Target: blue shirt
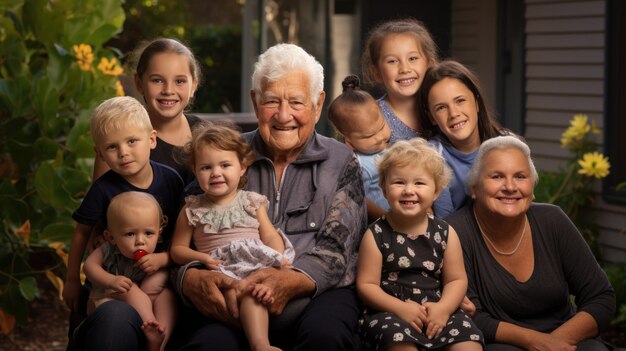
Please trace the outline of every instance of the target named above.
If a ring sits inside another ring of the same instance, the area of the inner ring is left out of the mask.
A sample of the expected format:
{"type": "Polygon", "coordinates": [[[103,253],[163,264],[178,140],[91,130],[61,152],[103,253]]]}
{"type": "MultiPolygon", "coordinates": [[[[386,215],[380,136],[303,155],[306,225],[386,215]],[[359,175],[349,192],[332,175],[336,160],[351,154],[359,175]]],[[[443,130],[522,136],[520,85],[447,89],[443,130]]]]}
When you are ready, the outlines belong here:
{"type": "Polygon", "coordinates": [[[366,198],[370,200],[385,211],[389,211],[390,208],[386,199],[383,194],[382,190],[379,183],[379,179],[378,170],[376,165],[376,161],[384,152],[380,152],[373,154],[365,154],[358,152],[354,152],[360,164],[361,171],[363,176],[363,181],[366,198]]]}
{"type": "Polygon", "coordinates": [[[446,140],[437,136],[428,142],[434,145],[442,155],[453,172],[453,176],[447,188],[442,190],[442,192],[433,205],[436,216],[444,218],[449,214],[463,207],[469,198],[469,196],[466,192],[466,185],[467,175],[473,164],[478,153],[478,149],[469,153],[465,153],[458,150],[446,140]]]}

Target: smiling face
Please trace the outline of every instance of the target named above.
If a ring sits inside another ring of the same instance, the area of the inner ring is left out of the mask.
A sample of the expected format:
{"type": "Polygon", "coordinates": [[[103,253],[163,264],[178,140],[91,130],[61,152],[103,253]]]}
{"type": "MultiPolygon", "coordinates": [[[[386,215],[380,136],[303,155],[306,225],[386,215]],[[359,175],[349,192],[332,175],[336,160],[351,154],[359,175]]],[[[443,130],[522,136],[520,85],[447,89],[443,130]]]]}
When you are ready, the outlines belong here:
{"type": "Polygon", "coordinates": [[[391,133],[389,126],[385,121],[375,100],[372,99],[364,104],[344,104],[339,108],[337,113],[345,117],[349,122],[343,123],[346,127],[341,131],[346,143],[356,151],[366,154],[373,154],[383,151],[389,144],[391,133]]]}
{"type": "Polygon", "coordinates": [[[393,99],[412,98],[421,86],[426,71],[430,63],[423,53],[417,39],[413,35],[404,33],[387,35],[381,44],[379,60],[374,63],[373,72],[377,82],[382,83],[389,97],[393,99]]]}
{"type": "Polygon", "coordinates": [[[481,218],[498,217],[514,218],[525,214],[532,202],[534,186],[530,167],[524,154],[516,148],[508,148],[506,149],[494,149],[488,152],[483,159],[482,168],[478,176],[476,184],[472,189],[472,197],[475,201],[476,211],[481,213],[481,218]]]}
{"type": "Polygon", "coordinates": [[[161,224],[160,211],[156,202],[141,201],[141,203],[132,199],[128,203],[119,205],[120,210],[115,212],[105,231],[105,235],[120,251],[126,258],[133,258],[136,251],[140,249],[144,250],[149,253],[153,253],[158,242],[158,238],[161,228],[161,224]]]}
{"type": "Polygon", "coordinates": [[[382,190],[389,204],[394,217],[398,217],[409,218],[416,215],[422,215],[431,207],[438,194],[434,177],[422,167],[414,165],[406,166],[394,166],[388,172],[382,190]]]}
{"type": "Polygon", "coordinates": [[[269,151],[273,160],[292,160],[296,158],[313,132],[315,125],[319,119],[325,95],[321,92],[316,105],[312,103],[310,80],[307,74],[303,71],[293,71],[286,74],[275,82],[263,82],[260,97],[253,90],[251,93],[255,111],[258,121],[259,132],[269,151]]]}
{"type": "Polygon", "coordinates": [[[115,172],[121,175],[128,180],[137,179],[143,179],[151,170],[149,165],[150,157],[150,150],[156,147],[156,131],[147,132],[143,127],[129,125],[124,127],[112,129],[100,137],[95,148],[97,155],[102,158],[109,167],[115,172]]]}
{"type": "Polygon", "coordinates": [[[213,203],[223,205],[230,203],[235,197],[237,193],[240,178],[244,175],[246,168],[242,166],[237,154],[235,151],[222,150],[208,145],[201,145],[196,152],[194,169],[199,186],[213,203]]]}
{"type": "Polygon", "coordinates": [[[459,80],[452,78],[444,78],[432,86],[428,96],[428,106],[429,116],[432,123],[437,125],[441,131],[450,141],[454,147],[463,152],[471,152],[477,149],[480,145],[480,137],[478,127],[478,105],[474,94],[459,80]]]}
{"type": "Polygon", "coordinates": [[[197,88],[198,81],[194,80],[190,68],[189,58],[183,55],[169,52],[154,55],[151,59],[146,70],[141,77],[135,76],[135,81],[137,89],[144,97],[147,107],[148,112],[153,123],[157,123],[159,119],[170,119],[183,116],[183,112],[197,88]]]}

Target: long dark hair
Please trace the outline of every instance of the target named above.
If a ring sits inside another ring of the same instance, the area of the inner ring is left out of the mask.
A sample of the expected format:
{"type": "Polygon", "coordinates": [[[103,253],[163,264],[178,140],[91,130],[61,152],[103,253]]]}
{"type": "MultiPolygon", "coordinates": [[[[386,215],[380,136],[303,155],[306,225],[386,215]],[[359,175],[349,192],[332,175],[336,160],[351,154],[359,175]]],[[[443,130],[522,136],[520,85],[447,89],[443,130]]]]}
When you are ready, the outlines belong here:
{"type": "Polygon", "coordinates": [[[481,143],[488,139],[505,134],[511,134],[511,132],[503,128],[497,120],[485,100],[485,96],[482,91],[479,79],[474,72],[459,62],[452,60],[445,60],[428,69],[425,76],[420,89],[417,94],[417,107],[420,120],[420,126],[423,128],[422,133],[424,138],[429,139],[439,134],[443,138],[449,141],[446,136],[442,133],[437,125],[433,125],[429,119],[430,112],[428,108],[428,97],[431,90],[434,85],[445,78],[456,79],[466,86],[473,94],[478,106],[478,118],[477,125],[481,143]]]}

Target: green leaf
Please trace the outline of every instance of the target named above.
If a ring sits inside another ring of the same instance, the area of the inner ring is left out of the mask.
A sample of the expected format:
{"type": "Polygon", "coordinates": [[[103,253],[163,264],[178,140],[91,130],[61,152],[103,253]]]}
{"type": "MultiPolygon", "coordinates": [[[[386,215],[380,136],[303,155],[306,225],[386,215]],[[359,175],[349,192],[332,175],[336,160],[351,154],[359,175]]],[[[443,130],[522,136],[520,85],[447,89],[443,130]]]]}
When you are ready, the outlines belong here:
{"type": "Polygon", "coordinates": [[[56,242],[58,241],[63,242],[69,245],[74,231],[74,226],[68,223],[54,223],[46,226],[37,238],[39,242],[47,244],[52,242],[56,242]]]}
{"type": "Polygon", "coordinates": [[[9,285],[2,287],[3,291],[0,302],[2,309],[6,312],[11,314],[15,316],[18,323],[22,323],[25,322],[28,314],[28,302],[21,293],[18,284],[10,283],[9,285]]]}
{"type": "Polygon", "coordinates": [[[47,137],[39,137],[35,142],[33,146],[34,151],[38,156],[39,160],[52,160],[55,158],[57,151],[59,147],[58,143],[52,139],[47,137]]]}
{"type": "Polygon", "coordinates": [[[39,296],[39,292],[36,280],[33,276],[29,276],[24,278],[19,281],[19,288],[20,292],[25,299],[29,301],[33,300],[39,296]]]}
{"type": "MultiPolygon", "coordinates": [[[[21,37],[15,31],[11,31],[5,34],[3,40],[0,40],[0,53],[3,58],[3,65],[8,77],[16,77],[28,75],[28,67],[26,63],[28,61],[30,56],[26,48],[25,43],[21,37]]],[[[0,25],[7,29],[6,25],[12,22],[6,21],[0,21],[0,25]]]]}
{"type": "Polygon", "coordinates": [[[4,223],[10,225],[15,228],[17,228],[23,224],[28,218],[29,211],[28,206],[25,202],[12,196],[0,195],[0,208],[4,218],[4,223]]]}
{"type": "Polygon", "coordinates": [[[51,2],[47,0],[29,0],[24,3],[22,16],[25,26],[31,30],[35,36],[37,40],[45,44],[50,45],[54,44],[61,35],[63,29],[64,17],[65,14],[57,9],[54,2],[51,2]]]}
{"type": "Polygon", "coordinates": [[[59,103],[59,93],[50,82],[49,78],[46,76],[36,80],[34,99],[32,102],[45,135],[54,137],[63,129],[64,123],[63,119],[57,118],[57,114],[59,103]]]}

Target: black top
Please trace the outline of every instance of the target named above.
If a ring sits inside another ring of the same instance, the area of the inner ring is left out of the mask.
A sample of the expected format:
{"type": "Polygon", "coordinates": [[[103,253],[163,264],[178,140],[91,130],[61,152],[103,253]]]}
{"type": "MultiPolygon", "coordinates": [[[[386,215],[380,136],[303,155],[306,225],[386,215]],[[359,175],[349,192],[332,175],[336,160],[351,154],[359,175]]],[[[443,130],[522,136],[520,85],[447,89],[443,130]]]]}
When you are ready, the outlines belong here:
{"type": "MultiPolygon", "coordinates": [[[[157,136],[157,143],[155,148],[151,150],[150,159],[157,162],[167,165],[176,170],[183,180],[184,184],[187,185],[193,181],[195,177],[192,171],[184,160],[180,159],[180,156],[176,155],[177,150],[181,148],[179,147],[168,143],[157,136]]],[[[185,115],[191,129],[193,129],[202,119],[193,115],[185,115]]]]}
{"type": "Polygon", "coordinates": [[[554,205],[533,203],[528,210],[527,215],[532,235],[534,254],[534,270],[527,282],[520,282],[495,260],[482,238],[472,210],[472,202],[446,218],[447,222],[456,229],[463,249],[465,265],[468,277],[468,296],[476,306],[475,322],[484,334],[487,343],[493,342],[499,322],[503,321],[542,332],[551,332],[569,319],[578,311],[586,311],[596,320],[600,332],[608,326],[616,307],[615,293],[584,239],[575,226],[561,209],[554,205]],[[573,305],[569,295],[576,297],[573,305]]]}

